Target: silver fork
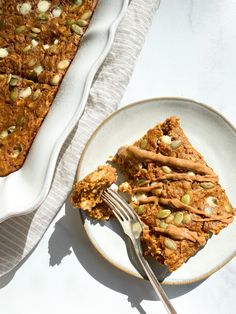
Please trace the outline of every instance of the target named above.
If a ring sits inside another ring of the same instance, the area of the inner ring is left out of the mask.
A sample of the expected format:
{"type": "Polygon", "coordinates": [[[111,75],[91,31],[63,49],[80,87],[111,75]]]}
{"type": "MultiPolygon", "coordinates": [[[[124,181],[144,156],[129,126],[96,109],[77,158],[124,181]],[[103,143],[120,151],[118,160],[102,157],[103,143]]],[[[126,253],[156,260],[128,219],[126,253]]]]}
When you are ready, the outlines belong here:
{"type": "Polygon", "coordinates": [[[140,240],[140,236],[142,231],[142,223],[138,215],[134,211],[119,194],[110,188],[108,188],[103,192],[102,197],[104,201],[112,210],[114,214],[120,223],[125,233],[130,239],[133,245],[137,258],[142,266],[147,276],[155,291],[165,307],[168,313],[177,314],[177,313],[171,303],[147,261],[143,256],[142,251],[140,240]]]}

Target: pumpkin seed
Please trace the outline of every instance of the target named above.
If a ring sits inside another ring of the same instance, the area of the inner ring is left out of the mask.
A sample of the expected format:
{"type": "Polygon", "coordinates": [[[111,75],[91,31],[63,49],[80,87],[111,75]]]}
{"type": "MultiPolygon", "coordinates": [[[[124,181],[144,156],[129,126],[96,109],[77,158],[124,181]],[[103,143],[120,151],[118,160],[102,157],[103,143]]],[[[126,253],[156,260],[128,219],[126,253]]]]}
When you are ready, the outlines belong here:
{"type": "Polygon", "coordinates": [[[218,201],[216,197],[210,196],[208,197],[207,197],[206,202],[209,206],[213,206],[211,207],[217,206],[218,201]]]}
{"type": "Polygon", "coordinates": [[[48,50],[50,53],[56,54],[60,51],[59,50],[58,46],[54,44],[55,45],[51,45],[48,50]]]}
{"type": "Polygon", "coordinates": [[[168,223],[167,225],[164,221],[160,221],[159,226],[160,228],[164,228],[164,229],[168,227],[168,223]]]}
{"type": "Polygon", "coordinates": [[[214,184],[211,182],[202,182],[201,181],[200,186],[205,189],[210,189],[214,187],[214,184]]]}
{"type": "Polygon", "coordinates": [[[47,11],[48,11],[48,10],[50,7],[50,2],[45,0],[40,0],[38,3],[37,7],[39,12],[43,13],[47,11]]]}
{"type": "Polygon", "coordinates": [[[57,66],[58,70],[62,70],[66,69],[69,65],[70,64],[69,60],[63,60],[59,62],[57,66]]]}
{"type": "Polygon", "coordinates": [[[191,198],[189,194],[186,194],[181,197],[181,201],[182,203],[187,205],[190,204],[191,200],[191,198]]]}
{"type": "Polygon", "coordinates": [[[184,214],[182,223],[187,224],[189,224],[190,223],[192,219],[190,214],[184,214]]]}
{"type": "Polygon", "coordinates": [[[39,42],[37,40],[33,39],[32,38],[31,45],[32,43],[32,47],[36,47],[37,46],[39,42]]]}
{"type": "Polygon", "coordinates": [[[177,249],[177,245],[176,244],[173,240],[169,238],[165,238],[164,243],[166,247],[172,250],[176,250],[177,249]]]}
{"type": "Polygon", "coordinates": [[[15,32],[17,35],[22,33],[26,31],[26,26],[25,25],[21,25],[21,26],[16,27],[15,32]]]}
{"type": "Polygon", "coordinates": [[[9,74],[7,79],[7,83],[8,85],[12,77],[12,74],[9,74]]]}
{"type": "Polygon", "coordinates": [[[27,2],[23,3],[21,6],[20,4],[19,11],[22,15],[27,15],[31,10],[31,4],[27,2]]]}
{"type": "Polygon", "coordinates": [[[34,101],[38,99],[40,96],[41,98],[42,93],[40,89],[37,89],[33,94],[32,98],[34,101]]]}
{"type": "Polygon", "coordinates": [[[44,68],[40,65],[39,65],[35,67],[34,67],[33,71],[37,74],[37,76],[41,74],[43,72],[44,68]]]}
{"type": "Polygon", "coordinates": [[[34,33],[30,33],[29,36],[29,37],[34,39],[37,38],[38,34],[34,33]]]}
{"type": "Polygon", "coordinates": [[[26,87],[26,88],[20,90],[19,93],[19,97],[24,98],[24,99],[30,96],[32,92],[31,88],[30,87],[26,87]]]}
{"type": "Polygon", "coordinates": [[[45,21],[48,21],[49,19],[49,15],[45,13],[41,13],[38,15],[38,19],[45,21]]]}
{"type": "Polygon", "coordinates": [[[36,27],[32,27],[34,28],[31,28],[31,31],[34,33],[38,34],[42,31],[38,28],[36,27]]]}
{"type": "Polygon", "coordinates": [[[4,131],[0,132],[0,140],[2,140],[8,136],[8,131],[6,130],[2,130],[4,131]]]}
{"type": "Polygon", "coordinates": [[[9,85],[13,87],[16,86],[17,86],[17,85],[19,81],[19,77],[15,76],[11,76],[9,83],[9,85]]]}
{"type": "Polygon", "coordinates": [[[174,223],[177,225],[181,224],[183,220],[183,213],[181,212],[177,212],[175,215],[174,219],[174,223]]]}
{"type": "Polygon", "coordinates": [[[133,202],[131,201],[129,204],[131,208],[132,208],[137,211],[137,205],[133,202]]]}
{"type": "Polygon", "coordinates": [[[8,135],[9,134],[13,133],[16,129],[16,127],[17,126],[13,125],[7,128],[8,135]]]}
{"type": "Polygon", "coordinates": [[[123,192],[126,192],[130,190],[131,189],[132,189],[129,183],[128,182],[124,182],[119,185],[119,190],[123,192]]]}
{"type": "Polygon", "coordinates": [[[225,210],[229,213],[231,213],[233,209],[230,203],[226,203],[224,207],[225,210]]]}
{"type": "Polygon", "coordinates": [[[171,210],[167,209],[161,209],[163,210],[159,210],[159,211],[156,216],[156,217],[160,219],[168,217],[171,213],[171,210]]]}
{"type": "Polygon", "coordinates": [[[162,166],[161,169],[162,169],[164,173],[169,174],[172,172],[171,168],[170,168],[167,166],[162,166]]]}
{"type": "Polygon", "coordinates": [[[53,17],[56,18],[60,17],[60,16],[62,13],[62,9],[59,7],[57,7],[53,9],[52,12],[53,17]]]}
{"type": "Polygon", "coordinates": [[[81,27],[87,26],[88,25],[88,21],[80,19],[78,20],[77,20],[76,24],[80,26],[81,27]]]}
{"type": "Polygon", "coordinates": [[[168,145],[171,144],[171,137],[167,135],[163,135],[160,139],[163,143],[168,145]]]}
{"type": "Polygon", "coordinates": [[[23,48],[22,52],[25,53],[27,52],[32,48],[31,45],[27,45],[27,46],[23,48]]]}
{"type": "Polygon", "coordinates": [[[44,50],[46,50],[50,48],[51,47],[47,44],[46,44],[44,45],[43,46],[44,50]]]}
{"type": "Polygon", "coordinates": [[[12,89],[10,93],[10,99],[15,102],[18,98],[19,94],[19,92],[18,87],[17,89],[16,87],[12,89]]]}
{"type": "Polygon", "coordinates": [[[76,24],[72,24],[71,28],[73,31],[75,33],[79,35],[82,35],[83,33],[83,29],[81,27],[76,24]]]}
{"type": "Polygon", "coordinates": [[[172,149],[176,149],[180,147],[182,145],[182,141],[180,140],[174,140],[176,141],[172,141],[170,145],[172,149]]]}
{"type": "Polygon", "coordinates": [[[57,86],[60,80],[60,75],[57,74],[55,75],[51,78],[50,83],[55,86],[56,84],[57,86]]]}
{"type": "Polygon", "coordinates": [[[65,20],[67,21],[65,22],[67,26],[73,26],[71,25],[76,24],[76,21],[73,19],[67,19],[69,20],[65,20]]]}
{"type": "Polygon", "coordinates": [[[84,13],[81,17],[82,20],[86,20],[90,18],[92,16],[92,12],[93,11],[89,10],[85,12],[84,13]]]}
{"type": "Polygon", "coordinates": [[[141,140],[139,145],[141,149],[145,149],[146,148],[148,143],[147,138],[146,140],[145,138],[141,140]]]}
{"type": "Polygon", "coordinates": [[[146,211],[145,206],[146,205],[140,205],[139,207],[138,205],[138,210],[137,210],[139,215],[141,215],[146,211]]]}
{"type": "Polygon", "coordinates": [[[38,79],[37,74],[33,69],[27,76],[28,80],[30,80],[36,82],[38,79]]]}
{"type": "Polygon", "coordinates": [[[147,198],[146,194],[144,193],[137,193],[132,196],[132,200],[135,202],[139,202],[139,201],[144,199],[147,198]]]}
{"type": "Polygon", "coordinates": [[[8,52],[7,48],[0,48],[0,60],[2,57],[2,59],[8,56],[9,53],[8,52]]]}
{"type": "Polygon", "coordinates": [[[168,224],[173,222],[174,218],[174,216],[175,215],[171,214],[166,218],[166,223],[168,223],[168,224]]]}
{"type": "Polygon", "coordinates": [[[195,173],[191,171],[188,171],[187,174],[191,176],[195,176],[195,173]]]}
{"type": "Polygon", "coordinates": [[[72,5],[68,7],[68,11],[70,12],[74,12],[78,10],[78,5],[72,5]]]}
{"type": "Polygon", "coordinates": [[[144,185],[146,182],[146,180],[144,179],[141,179],[137,180],[137,185],[140,186],[144,185]]]}
{"type": "Polygon", "coordinates": [[[23,116],[18,116],[16,120],[16,124],[17,126],[21,126],[24,125],[25,121],[25,117],[23,116]]]}
{"type": "Polygon", "coordinates": [[[14,148],[11,154],[12,159],[13,158],[17,158],[22,150],[21,146],[18,146],[14,148]]]}

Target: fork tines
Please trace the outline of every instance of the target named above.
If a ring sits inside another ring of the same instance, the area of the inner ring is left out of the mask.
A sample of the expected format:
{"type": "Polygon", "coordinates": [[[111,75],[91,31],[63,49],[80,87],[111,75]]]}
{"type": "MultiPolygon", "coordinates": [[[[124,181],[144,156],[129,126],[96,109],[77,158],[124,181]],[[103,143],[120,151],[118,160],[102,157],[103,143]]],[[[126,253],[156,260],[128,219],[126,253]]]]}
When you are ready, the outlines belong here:
{"type": "Polygon", "coordinates": [[[109,188],[103,192],[104,200],[106,200],[106,203],[109,202],[107,205],[111,206],[114,207],[114,211],[115,209],[117,213],[117,209],[119,209],[119,214],[122,216],[123,220],[126,219],[137,219],[137,217],[130,206],[126,203],[126,201],[122,199],[120,195],[116,192],[109,188]]]}

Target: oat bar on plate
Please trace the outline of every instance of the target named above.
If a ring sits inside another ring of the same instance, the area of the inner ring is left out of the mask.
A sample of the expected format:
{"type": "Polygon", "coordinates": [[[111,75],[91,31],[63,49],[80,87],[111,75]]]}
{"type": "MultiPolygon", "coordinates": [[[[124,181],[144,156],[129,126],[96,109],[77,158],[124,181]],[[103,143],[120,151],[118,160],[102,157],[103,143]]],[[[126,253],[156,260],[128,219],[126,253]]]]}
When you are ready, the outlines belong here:
{"type": "Polygon", "coordinates": [[[212,233],[217,234],[231,222],[235,213],[224,191],[220,186],[217,175],[206,163],[201,155],[193,148],[180,126],[178,118],[173,116],[167,119],[162,123],[151,129],[139,140],[132,145],[121,147],[112,161],[120,167],[121,171],[127,176],[127,180],[120,185],[120,191],[130,194],[130,204],[138,214],[145,225],[142,237],[145,255],[154,257],[159,262],[166,265],[171,272],[178,268],[199,250],[206,242],[212,233]]]}
{"type": "Polygon", "coordinates": [[[153,256],[160,262],[165,264],[172,271],[179,267],[201,247],[205,244],[211,233],[217,234],[233,220],[233,210],[225,193],[219,183],[217,175],[206,163],[203,158],[191,145],[180,126],[177,117],[171,117],[162,123],[150,130],[139,140],[132,145],[120,148],[114,160],[128,177],[129,192],[131,196],[131,205],[138,213],[146,226],[143,233],[143,241],[145,248],[145,255],[153,256]]]}

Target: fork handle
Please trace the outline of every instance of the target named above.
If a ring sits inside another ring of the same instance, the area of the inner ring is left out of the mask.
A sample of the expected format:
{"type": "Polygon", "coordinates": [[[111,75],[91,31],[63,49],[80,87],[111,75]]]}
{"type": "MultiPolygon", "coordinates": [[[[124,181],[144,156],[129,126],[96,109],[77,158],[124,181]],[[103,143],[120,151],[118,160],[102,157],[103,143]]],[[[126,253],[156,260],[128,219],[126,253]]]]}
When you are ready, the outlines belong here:
{"type": "Polygon", "coordinates": [[[167,296],[160,283],[155,275],[152,270],[148,262],[147,261],[140,252],[140,250],[135,250],[136,252],[136,254],[147,276],[155,291],[165,307],[168,313],[173,314],[177,314],[177,313],[167,296]]]}

